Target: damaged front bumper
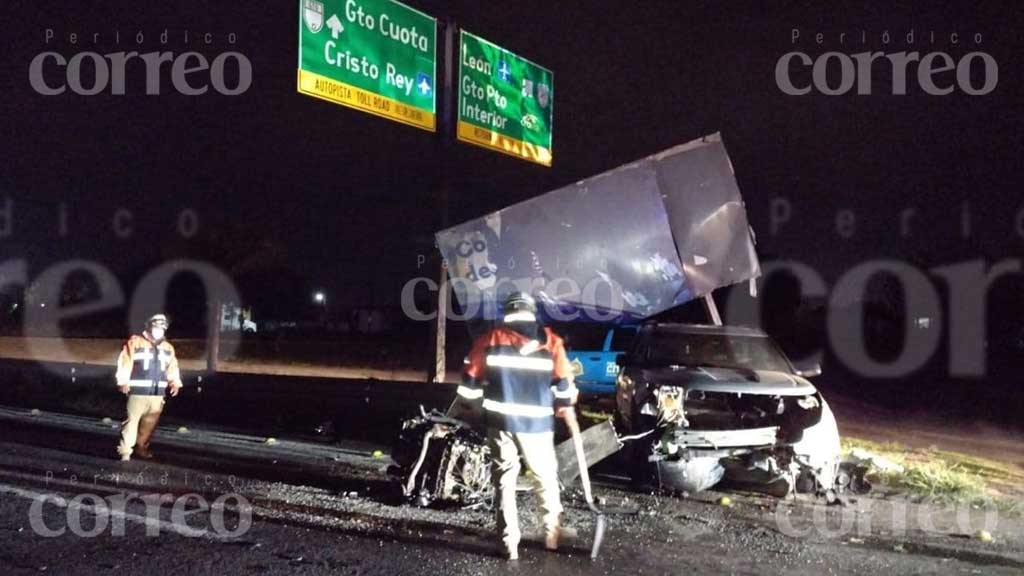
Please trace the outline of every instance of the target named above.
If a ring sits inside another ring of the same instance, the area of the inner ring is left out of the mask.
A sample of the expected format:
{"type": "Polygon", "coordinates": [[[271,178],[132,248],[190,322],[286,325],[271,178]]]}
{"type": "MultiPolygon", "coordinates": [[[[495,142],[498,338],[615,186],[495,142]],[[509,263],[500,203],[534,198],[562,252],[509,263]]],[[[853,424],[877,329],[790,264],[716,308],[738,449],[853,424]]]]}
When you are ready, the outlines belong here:
{"type": "Polygon", "coordinates": [[[814,409],[821,412],[815,423],[799,430],[796,439],[788,439],[794,432],[781,426],[764,426],[734,429],[700,429],[686,426],[685,420],[659,427],[648,457],[659,485],[666,489],[690,493],[700,492],[720,484],[761,492],[780,497],[796,492],[827,495],[836,488],[840,455],[839,436],[834,416],[827,403],[817,395],[814,409]]]}

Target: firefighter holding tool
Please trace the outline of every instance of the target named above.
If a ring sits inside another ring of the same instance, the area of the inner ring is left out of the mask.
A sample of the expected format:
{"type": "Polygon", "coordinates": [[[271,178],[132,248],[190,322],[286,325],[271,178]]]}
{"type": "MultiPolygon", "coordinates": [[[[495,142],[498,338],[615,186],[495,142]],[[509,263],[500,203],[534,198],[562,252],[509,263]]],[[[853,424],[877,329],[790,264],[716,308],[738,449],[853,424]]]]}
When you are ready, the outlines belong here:
{"type": "Polygon", "coordinates": [[[474,341],[452,413],[458,417],[482,408],[492,460],[492,479],[496,494],[496,518],[506,557],[511,560],[518,560],[518,546],[521,536],[517,515],[516,488],[521,456],[537,481],[535,492],[539,498],[545,535],[545,548],[556,550],[560,533],[561,506],[554,441],[554,416],[571,419],[578,393],[575,387],[563,340],[550,329],[537,323],[537,302],[528,294],[516,292],[504,302],[502,322],[474,341]]]}

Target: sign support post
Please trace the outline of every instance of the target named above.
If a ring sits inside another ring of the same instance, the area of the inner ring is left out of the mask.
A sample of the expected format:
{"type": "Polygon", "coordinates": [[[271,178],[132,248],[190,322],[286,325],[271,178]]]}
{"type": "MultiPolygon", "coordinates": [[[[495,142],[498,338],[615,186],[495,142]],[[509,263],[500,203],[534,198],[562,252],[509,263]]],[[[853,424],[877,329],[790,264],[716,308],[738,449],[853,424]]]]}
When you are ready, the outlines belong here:
{"type": "MultiPolygon", "coordinates": [[[[455,149],[452,143],[452,137],[454,133],[455,73],[454,62],[456,30],[455,24],[449,21],[442,21],[442,35],[443,57],[441,75],[442,80],[439,87],[440,129],[438,133],[442,155],[437,164],[440,171],[439,188],[442,228],[448,227],[449,218],[449,201],[452,184],[451,176],[456,164],[454,157],[455,149]]],[[[443,383],[446,378],[446,347],[447,311],[449,307],[449,287],[447,266],[443,256],[441,256],[437,314],[435,330],[435,354],[431,380],[435,383],[443,383]]]]}

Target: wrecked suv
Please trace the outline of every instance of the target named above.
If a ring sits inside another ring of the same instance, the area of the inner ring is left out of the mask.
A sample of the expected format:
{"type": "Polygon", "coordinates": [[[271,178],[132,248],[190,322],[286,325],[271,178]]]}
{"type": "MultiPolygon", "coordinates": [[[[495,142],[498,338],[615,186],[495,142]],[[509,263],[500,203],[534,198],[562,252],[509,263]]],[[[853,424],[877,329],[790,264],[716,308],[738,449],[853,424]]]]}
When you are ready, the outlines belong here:
{"type": "Polygon", "coordinates": [[[818,366],[806,372],[797,371],[771,338],[759,330],[738,327],[659,323],[642,326],[629,352],[617,360],[621,368],[616,387],[618,430],[634,439],[626,453],[634,480],[666,489],[691,493],[707,489],[723,481],[735,486],[783,496],[795,491],[832,495],[838,473],[840,449],[836,421],[823,397],[807,379],[821,372],[818,366]]]}

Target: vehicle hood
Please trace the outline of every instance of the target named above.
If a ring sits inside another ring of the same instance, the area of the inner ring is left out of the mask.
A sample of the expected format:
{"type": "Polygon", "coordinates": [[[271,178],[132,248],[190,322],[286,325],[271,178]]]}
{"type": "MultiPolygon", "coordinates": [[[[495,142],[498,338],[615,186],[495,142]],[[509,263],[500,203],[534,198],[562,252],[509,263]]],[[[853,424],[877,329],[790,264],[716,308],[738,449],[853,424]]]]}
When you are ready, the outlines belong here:
{"type": "Polygon", "coordinates": [[[678,368],[661,367],[642,369],[642,379],[652,384],[678,386],[688,390],[729,393],[754,394],[777,396],[797,396],[812,395],[817,392],[816,388],[807,380],[798,376],[778,371],[756,370],[756,382],[751,376],[751,372],[727,368],[701,367],[682,367],[678,368]]]}

